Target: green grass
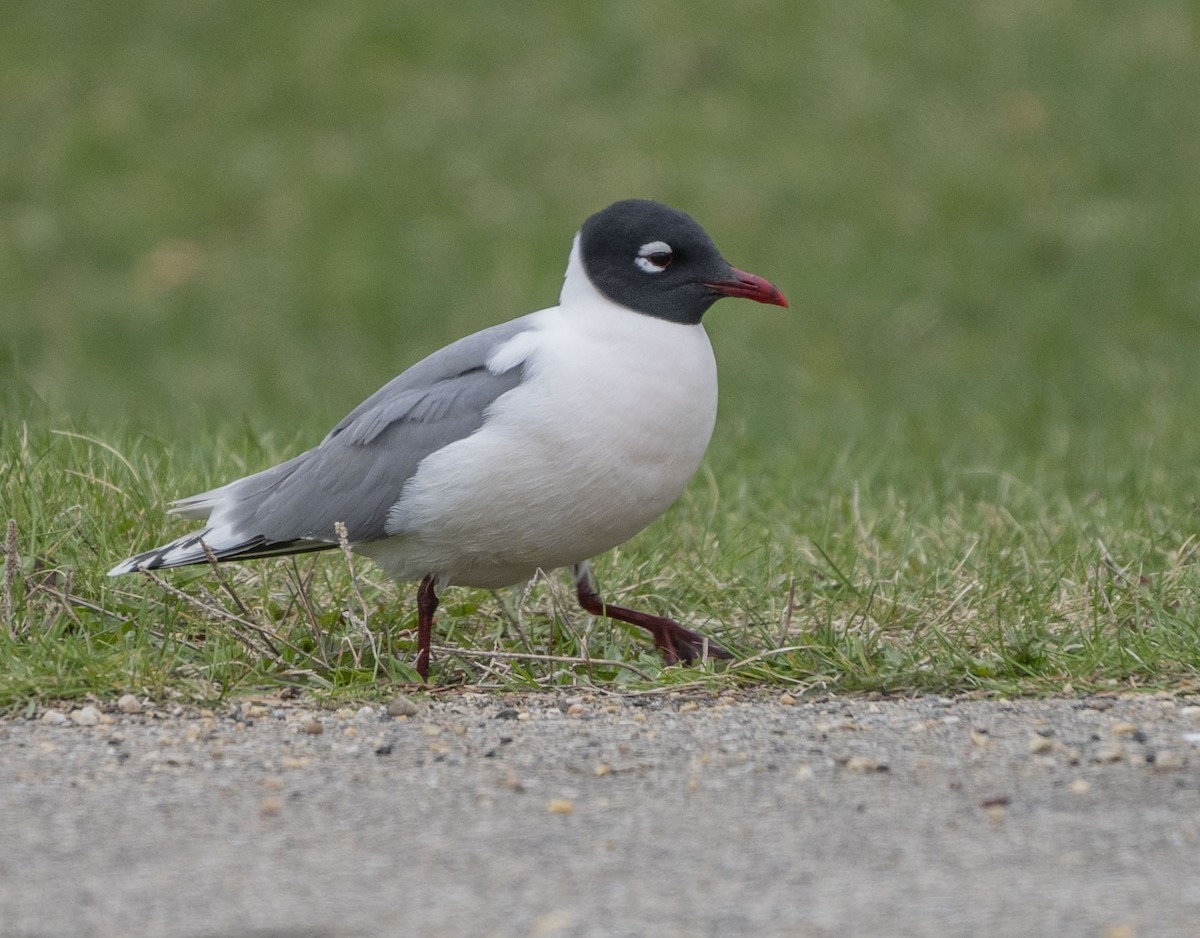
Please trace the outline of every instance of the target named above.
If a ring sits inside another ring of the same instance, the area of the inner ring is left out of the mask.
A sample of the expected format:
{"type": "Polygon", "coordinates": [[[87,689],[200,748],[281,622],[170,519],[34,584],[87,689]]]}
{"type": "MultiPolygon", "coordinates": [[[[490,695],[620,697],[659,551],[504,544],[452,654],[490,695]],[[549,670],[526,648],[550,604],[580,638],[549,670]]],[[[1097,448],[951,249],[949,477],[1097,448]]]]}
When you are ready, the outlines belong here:
{"type": "Polygon", "coordinates": [[[333,696],[369,697],[410,676],[414,592],[335,554],[227,568],[231,588],[272,645],[207,605],[237,603],[208,569],[164,575],[184,596],[136,577],[110,581],[102,573],[126,554],[182,532],[162,504],[294,454],[401,368],[457,336],[555,301],[571,233],[586,215],[616,198],[649,195],[693,212],[734,263],[777,281],[793,303],[788,312],[725,301],[707,317],[722,374],[722,410],[705,469],[669,516],[596,566],[607,598],[674,614],[739,652],[733,668],[661,670],[643,638],[579,614],[558,578],[510,594],[448,592],[440,621],[436,680],[509,687],[794,684],[840,690],[1043,692],[1121,687],[1195,687],[1200,671],[1200,267],[1200,109],[1200,22],[1191,3],[1100,4],[982,2],[638,5],[461,3],[454,10],[381,0],[274,7],[227,2],[66,4],[49,0],[0,12],[0,402],[0,520],[16,520],[18,559],[0,629],[0,706],[125,691],[203,699],[290,682],[333,696]]]}

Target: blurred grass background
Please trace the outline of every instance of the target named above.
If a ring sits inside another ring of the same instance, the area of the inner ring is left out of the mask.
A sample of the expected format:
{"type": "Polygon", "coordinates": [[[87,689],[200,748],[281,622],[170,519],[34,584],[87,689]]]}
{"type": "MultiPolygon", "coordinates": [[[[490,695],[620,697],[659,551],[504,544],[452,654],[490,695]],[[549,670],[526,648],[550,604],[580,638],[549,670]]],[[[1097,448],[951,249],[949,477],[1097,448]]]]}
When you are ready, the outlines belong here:
{"type": "MultiPolygon", "coordinates": [[[[25,448],[25,471],[7,463],[6,512],[95,584],[110,563],[170,530],[153,501],[187,494],[311,445],[342,415],[396,372],[456,336],[555,302],[571,236],[585,216],[619,197],[653,197],[693,213],[733,263],[775,280],[793,303],[788,312],[723,302],[707,318],[722,373],[721,415],[704,479],[688,498],[703,506],[711,483],[723,508],[694,508],[700,526],[740,545],[726,571],[748,594],[711,611],[725,622],[779,614],[779,586],[817,556],[851,566],[872,555],[871,577],[935,576],[966,560],[992,523],[1007,530],[976,578],[1004,592],[1006,557],[1022,552],[1047,597],[1064,574],[1098,564],[1102,539],[1125,568],[1178,575],[1157,608],[1177,625],[1196,622],[1194,548],[1200,473],[1200,13],[1186,0],[1083,4],[1061,0],[618,3],[423,4],[407,2],[40,2],[0,10],[0,368],[5,449],[25,448]],[[159,473],[143,495],[118,465],[87,497],[116,504],[89,522],[78,487],[30,491],[29,460],[68,471],[82,458],[49,428],[92,434],[159,473]],[[124,520],[120,540],[102,541],[115,516],[124,520]],[[757,614],[752,587],[773,591],[757,614]]],[[[938,617],[915,579],[906,609],[917,622],[938,617]]],[[[987,615],[1021,619],[983,586],[987,615]]],[[[1042,624],[1061,616],[1040,599],[1042,624]]],[[[1199,664],[1174,654],[1175,674],[1199,664]]]]}

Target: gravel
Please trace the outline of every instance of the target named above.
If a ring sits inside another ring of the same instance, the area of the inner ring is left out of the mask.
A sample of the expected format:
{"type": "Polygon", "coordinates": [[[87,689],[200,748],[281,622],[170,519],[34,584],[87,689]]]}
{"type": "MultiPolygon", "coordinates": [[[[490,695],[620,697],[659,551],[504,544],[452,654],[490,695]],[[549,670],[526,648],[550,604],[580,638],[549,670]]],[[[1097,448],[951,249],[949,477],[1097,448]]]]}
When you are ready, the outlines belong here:
{"type": "Polygon", "coordinates": [[[0,723],[0,936],[45,936],[459,936],[795,935],[800,936],[1195,936],[1200,930],[1200,709],[1197,699],[1164,695],[1038,701],[808,699],[778,692],[710,697],[692,695],[513,697],[469,693],[398,698],[386,706],[317,710],[300,701],[265,697],[213,712],[161,708],[136,697],[55,709],[0,723]]]}

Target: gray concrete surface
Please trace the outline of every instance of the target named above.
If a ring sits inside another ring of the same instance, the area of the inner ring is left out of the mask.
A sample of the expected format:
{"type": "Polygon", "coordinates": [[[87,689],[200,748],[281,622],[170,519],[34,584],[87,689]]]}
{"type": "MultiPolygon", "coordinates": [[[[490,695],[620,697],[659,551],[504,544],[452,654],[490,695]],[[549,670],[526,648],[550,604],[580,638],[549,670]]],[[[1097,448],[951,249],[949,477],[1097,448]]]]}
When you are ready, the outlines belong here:
{"type": "Polygon", "coordinates": [[[263,700],[212,713],[147,709],[130,715],[106,705],[68,717],[39,715],[0,723],[0,935],[39,936],[519,936],[1093,936],[1099,938],[1200,935],[1200,705],[1196,699],[1158,698],[993,702],[936,699],[788,701],[774,692],[740,697],[511,698],[466,694],[416,700],[418,712],[397,718],[377,708],[320,713],[294,701],[263,700]]]}

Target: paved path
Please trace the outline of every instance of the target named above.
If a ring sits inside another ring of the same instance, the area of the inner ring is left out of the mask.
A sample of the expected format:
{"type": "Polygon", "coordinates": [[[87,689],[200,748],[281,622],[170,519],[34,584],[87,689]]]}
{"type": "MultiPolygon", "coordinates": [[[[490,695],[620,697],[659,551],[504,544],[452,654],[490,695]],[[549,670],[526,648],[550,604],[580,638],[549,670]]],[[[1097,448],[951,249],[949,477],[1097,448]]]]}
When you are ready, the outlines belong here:
{"type": "Polygon", "coordinates": [[[215,713],[92,710],[58,726],[39,718],[0,723],[0,936],[188,936],[541,936],[1079,936],[1121,938],[1200,935],[1200,701],[1162,698],[997,702],[939,700],[782,702],[775,692],[742,697],[518,698],[464,695],[417,701],[418,712],[398,719],[376,708],[320,713],[294,702],[266,701],[215,713]]]}

